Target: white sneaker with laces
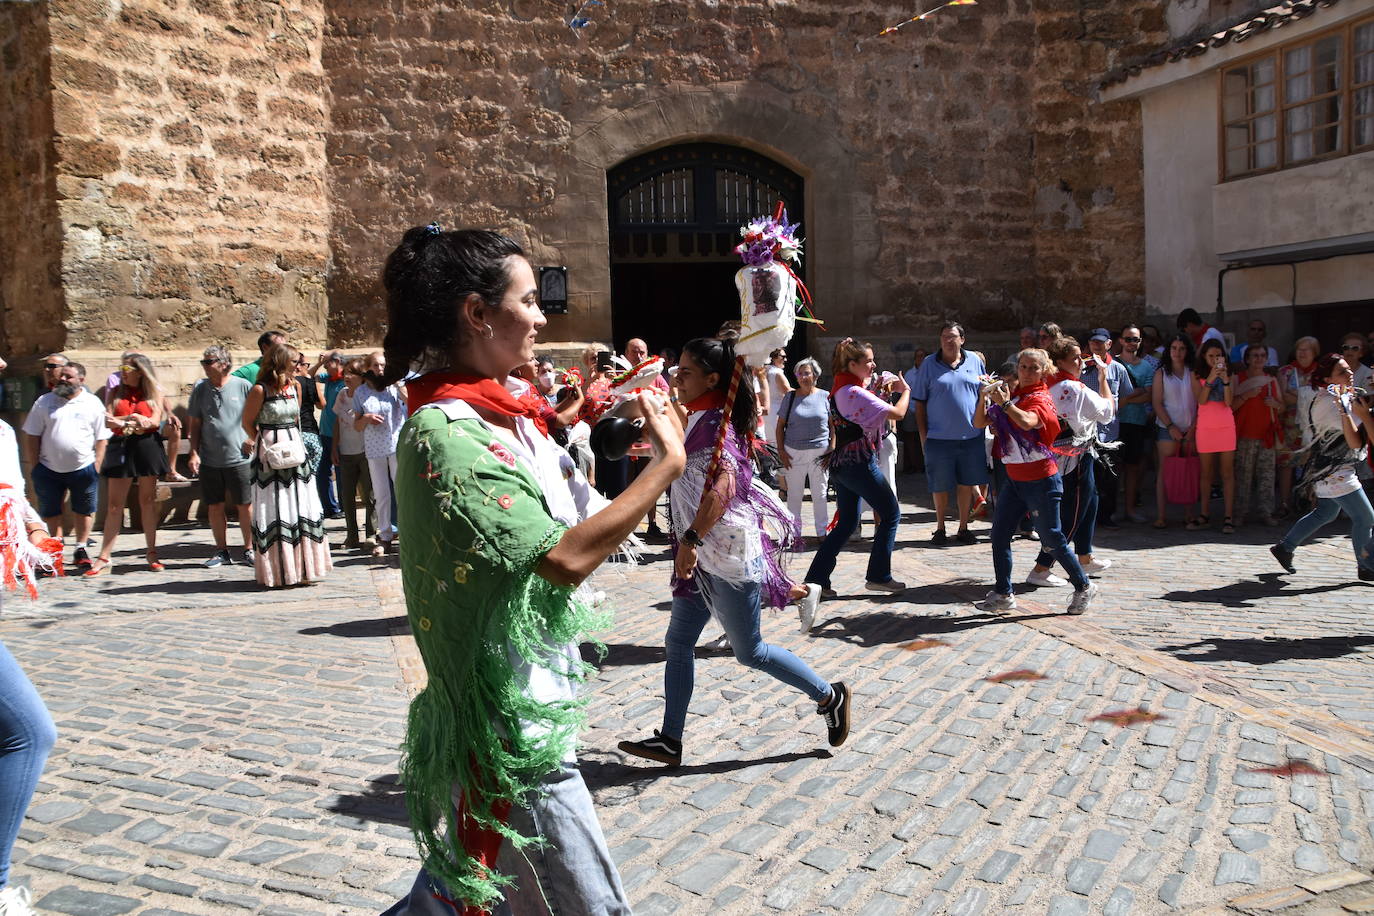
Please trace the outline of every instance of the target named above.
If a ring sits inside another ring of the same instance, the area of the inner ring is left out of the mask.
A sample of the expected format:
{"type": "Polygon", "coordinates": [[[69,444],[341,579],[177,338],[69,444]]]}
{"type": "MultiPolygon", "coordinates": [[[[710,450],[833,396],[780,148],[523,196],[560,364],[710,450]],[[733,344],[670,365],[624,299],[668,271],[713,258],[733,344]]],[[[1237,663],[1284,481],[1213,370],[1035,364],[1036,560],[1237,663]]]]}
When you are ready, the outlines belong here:
{"type": "Polygon", "coordinates": [[[1094,558],[1087,563],[1082,563],[1081,566],[1085,574],[1090,575],[1102,573],[1112,566],[1112,561],[1108,559],[1098,559],[1094,558]]]}
{"type": "Polygon", "coordinates": [[[1043,572],[1032,570],[1028,575],[1026,581],[1028,584],[1048,587],[1064,587],[1069,585],[1068,580],[1058,576],[1047,570],[1043,572]]]}
{"type": "Polygon", "coordinates": [[[813,627],[823,587],[816,583],[805,583],[807,593],[798,601],[798,610],[801,633],[809,633],[813,627]]]}
{"type": "Polygon", "coordinates": [[[1013,610],[1017,607],[1015,596],[1011,594],[1004,595],[993,590],[987,593],[981,605],[981,610],[988,611],[1013,610]]]}
{"type": "Polygon", "coordinates": [[[28,888],[17,886],[11,886],[0,890],[0,916],[39,916],[31,907],[32,899],[28,888]]]}
{"type": "Polygon", "coordinates": [[[1076,591],[1071,598],[1067,608],[1067,613],[1071,615],[1081,615],[1087,611],[1095,597],[1099,594],[1100,590],[1098,585],[1092,583],[1085,589],[1076,591]]]}

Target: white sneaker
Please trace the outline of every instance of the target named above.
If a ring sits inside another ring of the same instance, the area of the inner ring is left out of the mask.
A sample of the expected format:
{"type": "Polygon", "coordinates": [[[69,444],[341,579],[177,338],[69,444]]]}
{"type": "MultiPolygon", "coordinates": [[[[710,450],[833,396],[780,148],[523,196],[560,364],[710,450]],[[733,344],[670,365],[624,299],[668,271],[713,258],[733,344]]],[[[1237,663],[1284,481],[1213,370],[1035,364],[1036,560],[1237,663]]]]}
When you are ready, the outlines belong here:
{"type": "Polygon", "coordinates": [[[1130,522],[1138,524],[1145,524],[1148,520],[1146,517],[1133,511],[1127,513],[1126,517],[1130,522]]]}
{"type": "Polygon", "coordinates": [[[1098,585],[1091,583],[1086,589],[1075,591],[1068,604],[1067,613],[1071,615],[1081,615],[1087,611],[1095,597],[1099,594],[1100,590],[1098,585]]]}
{"type": "Polygon", "coordinates": [[[1043,572],[1032,570],[1028,575],[1026,581],[1028,584],[1048,587],[1063,587],[1069,585],[1068,580],[1058,576],[1047,570],[1043,572]]]}
{"type": "Polygon", "coordinates": [[[798,610],[800,626],[800,632],[804,634],[810,632],[814,624],[819,602],[821,598],[822,587],[815,583],[804,583],[808,593],[798,601],[798,610]]]}
{"type": "Polygon", "coordinates": [[[905,590],[907,586],[904,582],[895,579],[891,579],[885,582],[876,582],[870,581],[866,582],[866,588],[872,591],[877,591],[891,593],[899,593],[905,590]]]}
{"type": "Polygon", "coordinates": [[[1017,606],[1015,596],[1011,594],[1004,595],[993,590],[987,593],[981,605],[981,610],[986,611],[1015,610],[1017,606]]]}
{"type": "Polygon", "coordinates": [[[721,635],[704,644],[702,648],[709,650],[726,650],[730,648],[728,637],[724,632],[721,635]]]}
{"type": "Polygon", "coordinates": [[[1081,566],[1085,574],[1090,575],[1102,573],[1112,566],[1112,561],[1108,559],[1097,559],[1095,558],[1087,563],[1082,563],[1081,566]]]}
{"type": "Polygon", "coordinates": [[[0,916],[39,916],[31,907],[32,899],[28,888],[17,886],[11,886],[0,890],[0,916]]]}

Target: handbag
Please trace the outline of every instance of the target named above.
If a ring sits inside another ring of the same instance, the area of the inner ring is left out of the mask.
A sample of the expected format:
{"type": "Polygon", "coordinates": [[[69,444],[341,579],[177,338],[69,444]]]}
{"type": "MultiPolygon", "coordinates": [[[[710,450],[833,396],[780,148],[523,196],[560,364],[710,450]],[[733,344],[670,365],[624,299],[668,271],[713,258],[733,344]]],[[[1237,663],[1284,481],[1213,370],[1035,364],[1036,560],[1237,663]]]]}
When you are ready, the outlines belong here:
{"type": "Polygon", "coordinates": [[[303,440],[294,436],[289,436],[267,444],[260,444],[260,452],[264,463],[273,470],[284,470],[298,467],[305,462],[306,456],[303,440]]]}
{"type": "Polygon", "coordinates": [[[1193,454],[1186,454],[1183,448],[1179,454],[1165,458],[1161,470],[1166,499],[1171,504],[1189,504],[1198,502],[1200,494],[1200,461],[1194,449],[1193,454]]]}

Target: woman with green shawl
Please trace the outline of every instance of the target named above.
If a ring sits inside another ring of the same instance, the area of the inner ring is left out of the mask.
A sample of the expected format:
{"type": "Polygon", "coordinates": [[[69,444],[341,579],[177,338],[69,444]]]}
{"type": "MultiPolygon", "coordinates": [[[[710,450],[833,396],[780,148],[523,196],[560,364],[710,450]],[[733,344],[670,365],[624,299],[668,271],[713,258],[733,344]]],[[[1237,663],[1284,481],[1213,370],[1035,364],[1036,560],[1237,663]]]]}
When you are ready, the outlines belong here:
{"type": "Polygon", "coordinates": [[[612,503],[594,495],[566,453],[543,434],[520,397],[526,385],[508,372],[531,358],[538,330],[545,324],[531,267],[514,240],[483,230],[444,231],[432,224],[409,230],[387,260],[383,276],[389,316],[384,386],[406,376],[410,412],[398,448],[396,500],[408,534],[400,543],[401,574],[411,628],[428,672],[428,686],[412,703],[401,770],[410,816],[424,864],[409,896],[392,907],[386,916],[474,913],[622,914],[631,912],[573,755],[583,712],[575,688],[586,673],[576,646],[604,622],[590,609],[584,580],[622,544],[684,466],[682,434],[674,412],[655,394],[640,394],[645,434],[655,453],[644,473],[612,503]]]}

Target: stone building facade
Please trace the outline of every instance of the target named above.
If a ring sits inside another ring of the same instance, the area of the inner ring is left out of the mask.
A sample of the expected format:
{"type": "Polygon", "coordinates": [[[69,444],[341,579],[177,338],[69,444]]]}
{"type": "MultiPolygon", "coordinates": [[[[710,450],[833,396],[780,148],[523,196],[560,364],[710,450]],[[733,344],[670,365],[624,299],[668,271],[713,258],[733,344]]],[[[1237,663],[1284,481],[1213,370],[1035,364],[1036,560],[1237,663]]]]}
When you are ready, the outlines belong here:
{"type": "MultiPolygon", "coordinates": [[[[831,333],[856,334],[893,349],[954,316],[976,333],[1006,335],[1023,323],[1052,317],[1073,327],[1112,322],[1145,309],[1140,106],[1097,99],[1096,84],[1111,67],[1263,4],[1214,0],[990,0],[949,9],[884,38],[876,33],[912,10],[905,5],[831,0],[609,0],[582,30],[569,29],[563,5],[537,0],[47,0],[41,3],[0,2],[0,208],[13,217],[0,224],[0,350],[20,357],[60,349],[99,356],[134,346],[188,357],[209,342],[227,343],[247,356],[260,330],[280,326],[305,346],[375,344],[382,332],[378,268],[404,227],[425,222],[499,227],[525,242],[535,264],[568,267],[569,313],[552,316],[543,337],[568,347],[593,339],[623,345],[640,314],[652,333],[658,297],[693,276],[720,278],[727,255],[706,231],[617,236],[607,173],[646,154],[705,144],[753,158],[753,175],[730,179],[768,192],[759,163],[786,173],[797,189],[790,214],[806,238],[805,274],[831,333]],[[633,302],[617,283],[616,251],[650,264],[633,302]]],[[[710,332],[734,294],[715,279],[689,291],[696,334],[710,332]]]]}

